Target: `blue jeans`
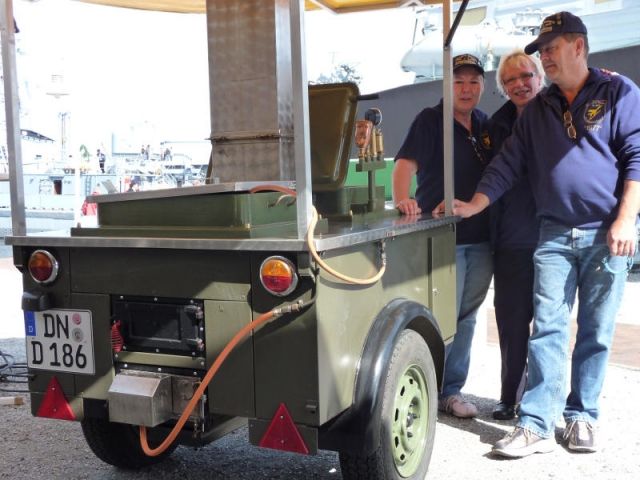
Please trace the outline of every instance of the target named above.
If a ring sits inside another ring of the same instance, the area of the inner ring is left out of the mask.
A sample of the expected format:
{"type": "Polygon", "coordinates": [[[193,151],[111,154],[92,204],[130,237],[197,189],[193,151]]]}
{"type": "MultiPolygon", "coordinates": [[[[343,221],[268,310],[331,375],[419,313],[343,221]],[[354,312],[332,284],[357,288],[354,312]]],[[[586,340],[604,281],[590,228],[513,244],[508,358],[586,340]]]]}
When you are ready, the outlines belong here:
{"type": "Polygon", "coordinates": [[[443,386],[441,398],[459,394],[466,381],[469,369],[472,342],[476,321],[477,311],[484,300],[490,284],[493,270],[491,250],[488,242],[475,244],[456,245],[456,290],[457,328],[453,341],[447,345],[443,386]]]}
{"type": "Polygon", "coordinates": [[[606,241],[607,229],[572,229],[549,221],[542,221],[540,239],[534,257],[535,278],[534,283],[534,324],[529,346],[527,387],[521,404],[519,425],[543,437],[553,437],[557,419],[563,414],[565,421],[583,420],[593,424],[598,418],[598,405],[614,330],[616,314],[622,298],[627,275],[625,269],[626,257],[608,257],[609,251],[606,241]],[[570,392],[567,397],[567,364],[569,352],[570,318],[577,291],[578,295],[577,330],[576,341],[572,357],[570,392]],[[603,258],[608,258],[608,263],[613,273],[602,267],[603,258]]]}

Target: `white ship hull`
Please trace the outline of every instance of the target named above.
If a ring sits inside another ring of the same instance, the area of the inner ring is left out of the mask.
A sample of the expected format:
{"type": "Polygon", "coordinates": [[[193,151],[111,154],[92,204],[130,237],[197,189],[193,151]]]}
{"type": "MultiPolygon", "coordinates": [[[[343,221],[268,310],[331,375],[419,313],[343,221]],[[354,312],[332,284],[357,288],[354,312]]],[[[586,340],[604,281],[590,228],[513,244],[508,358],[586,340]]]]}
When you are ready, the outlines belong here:
{"type": "MultiPolygon", "coordinates": [[[[554,0],[521,1],[503,0],[470,1],[463,21],[457,31],[452,46],[453,54],[470,53],[484,61],[486,70],[493,70],[497,67],[500,56],[517,48],[522,48],[536,38],[539,26],[544,17],[557,11],[568,10],[582,18],[589,32],[590,51],[594,53],[636,45],[640,43],[638,28],[640,21],[640,3],[636,0],[613,0],[606,2],[597,2],[593,0],[564,1],[554,0]]],[[[442,78],[442,55],[441,7],[431,7],[420,11],[419,16],[423,23],[423,36],[404,56],[401,62],[403,70],[415,73],[417,82],[442,78]]]]}

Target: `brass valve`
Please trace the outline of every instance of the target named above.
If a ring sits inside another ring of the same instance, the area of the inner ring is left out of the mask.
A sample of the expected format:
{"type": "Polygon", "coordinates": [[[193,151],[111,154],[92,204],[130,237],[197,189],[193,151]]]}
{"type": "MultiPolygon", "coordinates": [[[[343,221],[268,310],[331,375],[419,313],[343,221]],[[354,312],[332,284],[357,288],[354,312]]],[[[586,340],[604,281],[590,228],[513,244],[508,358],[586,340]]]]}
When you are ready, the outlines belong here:
{"type": "Polygon", "coordinates": [[[365,158],[366,154],[371,142],[373,127],[373,123],[368,120],[356,120],[355,143],[359,150],[359,157],[361,160],[365,158]]]}
{"type": "Polygon", "coordinates": [[[384,152],[383,137],[381,129],[378,127],[382,120],[382,115],[380,110],[376,108],[370,108],[365,113],[365,119],[356,121],[355,142],[359,150],[358,158],[362,162],[367,162],[375,160],[382,161],[384,152]]]}

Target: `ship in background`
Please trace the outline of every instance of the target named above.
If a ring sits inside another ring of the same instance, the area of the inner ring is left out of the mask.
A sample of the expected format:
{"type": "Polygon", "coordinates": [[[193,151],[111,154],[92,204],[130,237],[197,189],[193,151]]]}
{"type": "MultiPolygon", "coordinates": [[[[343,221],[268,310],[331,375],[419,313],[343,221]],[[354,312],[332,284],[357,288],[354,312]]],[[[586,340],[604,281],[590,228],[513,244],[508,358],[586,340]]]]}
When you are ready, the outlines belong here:
{"type": "MultiPolygon", "coordinates": [[[[452,44],[453,54],[470,53],[481,59],[488,71],[496,69],[501,56],[517,48],[522,48],[537,37],[539,26],[545,17],[558,11],[567,10],[581,17],[587,27],[591,53],[613,50],[640,44],[640,34],[638,30],[640,23],[640,0],[576,0],[572,1],[550,0],[480,0],[470,2],[452,44]]],[[[417,11],[416,30],[413,47],[402,57],[401,66],[404,71],[416,73],[415,82],[422,82],[442,78],[442,9],[439,5],[422,8],[417,11]]]]}
{"type": "MultiPolygon", "coordinates": [[[[501,55],[517,47],[522,47],[536,37],[542,20],[546,16],[559,11],[566,10],[579,15],[587,26],[590,46],[589,65],[607,69],[625,75],[640,86],[640,29],[640,0],[471,0],[462,25],[458,30],[453,43],[453,53],[473,53],[486,62],[485,89],[478,108],[491,116],[506,100],[496,87],[495,71],[501,55]]],[[[386,158],[393,158],[400,147],[414,118],[423,108],[437,104],[442,96],[442,32],[431,26],[442,13],[438,7],[420,8],[418,25],[423,27],[421,37],[404,57],[401,67],[416,74],[415,83],[380,91],[375,100],[366,100],[358,103],[358,115],[362,116],[367,109],[374,107],[381,109],[386,120],[384,124],[386,158]]]]}
{"type": "MultiPolygon", "coordinates": [[[[147,122],[132,126],[123,121],[116,126],[110,140],[106,138],[98,146],[108,153],[106,173],[98,173],[94,147],[90,151],[90,168],[80,168],[83,176],[75,178],[75,166],[80,164],[77,148],[67,149],[68,111],[60,106],[48,111],[55,126],[43,129],[35,119],[46,117],[42,104],[29,100],[37,91],[35,81],[25,74],[21,87],[21,121],[25,127],[23,131],[22,152],[27,208],[69,211],[73,205],[78,208],[85,196],[102,187],[107,180],[119,191],[126,191],[131,180],[140,179],[144,190],[203,182],[211,145],[206,141],[181,142],[153,139],[147,122]],[[143,158],[140,154],[140,138],[151,144],[155,152],[143,158]],[[192,154],[192,144],[202,148],[192,154]],[[168,147],[173,154],[168,157],[163,154],[168,147]]],[[[621,72],[640,84],[640,68],[637,61],[640,56],[640,0],[471,0],[453,43],[454,53],[471,52],[483,60],[488,70],[486,82],[487,86],[480,107],[490,115],[505,100],[491,88],[500,56],[516,47],[522,47],[536,37],[540,23],[546,15],[562,10],[568,10],[582,17],[588,28],[591,51],[590,64],[621,72]]],[[[442,93],[438,80],[442,75],[442,33],[436,25],[441,25],[442,8],[421,6],[417,11],[415,43],[402,59],[402,69],[415,73],[416,84],[380,91],[378,100],[359,103],[360,115],[369,107],[380,107],[384,113],[385,145],[389,158],[395,154],[415,114],[425,106],[437,103],[442,93]]],[[[63,101],[70,91],[65,85],[55,85],[54,80],[62,81],[65,77],[56,73],[44,91],[50,102],[63,101]]],[[[8,178],[5,129],[0,125],[0,178],[8,178]]],[[[10,204],[8,182],[0,182],[0,210],[8,208],[10,204]]],[[[18,60],[24,62],[29,59],[27,47],[19,47],[18,60]]],[[[38,72],[35,56],[31,61],[35,64],[31,72],[38,72]]]]}

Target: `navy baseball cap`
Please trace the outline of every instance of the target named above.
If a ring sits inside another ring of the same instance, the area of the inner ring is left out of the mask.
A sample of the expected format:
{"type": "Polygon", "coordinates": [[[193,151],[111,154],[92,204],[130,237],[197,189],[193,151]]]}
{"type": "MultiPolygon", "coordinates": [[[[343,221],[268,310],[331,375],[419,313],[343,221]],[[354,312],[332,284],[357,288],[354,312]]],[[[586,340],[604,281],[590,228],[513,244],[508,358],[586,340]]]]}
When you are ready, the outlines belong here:
{"type": "Polygon", "coordinates": [[[465,66],[470,66],[475,68],[480,74],[484,75],[484,70],[482,62],[478,58],[473,55],[469,54],[462,54],[454,57],[453,60],[453,69],[454,73],[458,68],[465,66]]]}
{"type": "Polygon", "coordinates": [[[544,19],[541,25],[539,35],[534,41],[526,46],[524,50],[526,54],[531,54],[537,51],[540,45],[551,41],[562,34],[569,33],[578,33],[586,35],[587,31],[586,27],[580,18],[569,12],[563,11],[549,16],[544,19]]]}

